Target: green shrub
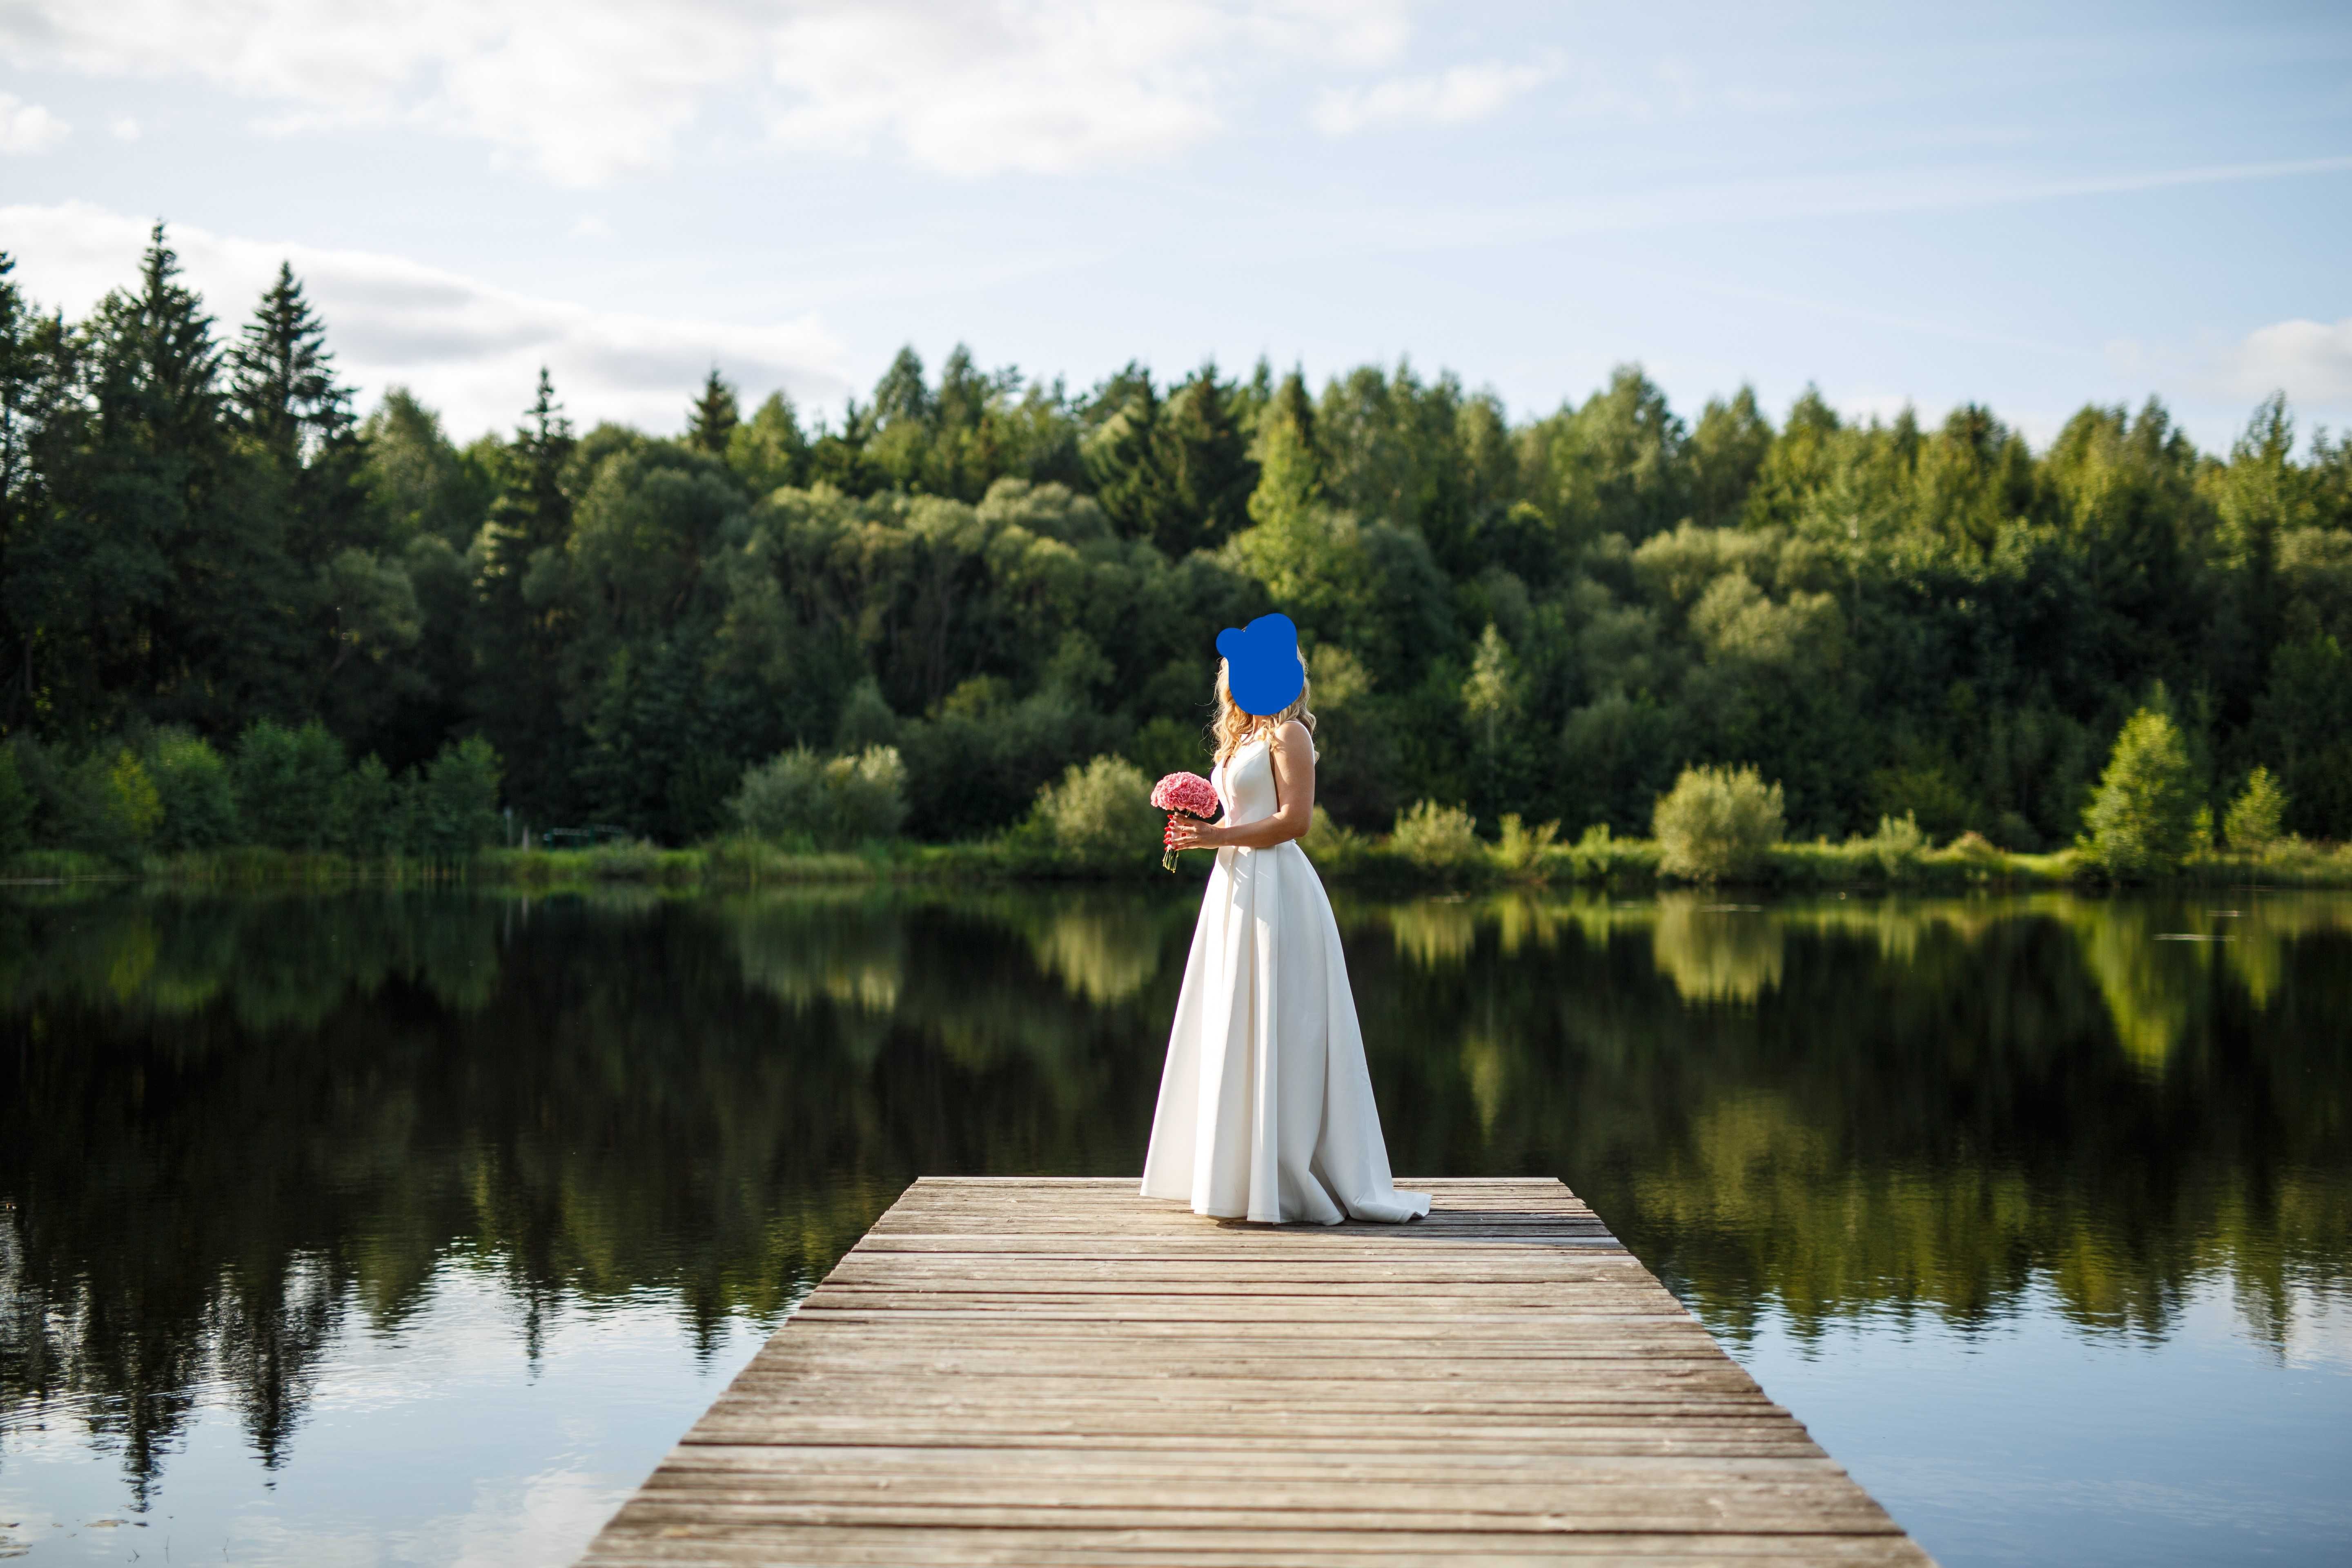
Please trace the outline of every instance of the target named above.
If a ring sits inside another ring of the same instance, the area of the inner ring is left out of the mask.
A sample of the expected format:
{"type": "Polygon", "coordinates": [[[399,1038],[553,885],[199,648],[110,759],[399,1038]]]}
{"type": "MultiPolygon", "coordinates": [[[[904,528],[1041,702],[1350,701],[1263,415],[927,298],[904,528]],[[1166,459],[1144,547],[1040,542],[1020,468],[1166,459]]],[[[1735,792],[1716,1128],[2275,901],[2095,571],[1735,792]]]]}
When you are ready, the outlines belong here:
{"type": "Polygon", "coordinates": [[[1416,866],[1432,870],[1455,869],[1481,861],[1486,850],[1475,836],[1475,819],[1463,808],[1444,806],[1425,799],[1397,815],[1390,847],[1416,866]]]}
{"type": "Polygon", "coordinates": [[[13,858],[30,848],[34,798],[22,775],[14,747],[0,744],[0,864],[13,858]]]}
{"type": "Polygon", "coordinates": [[[1588,826],[1569,852],[1570,875],[1580,880],[1606,880],[1624,855],[1625,841],[1617,840],[1609,823],[1601,822],[1588,826]]]}
{"type": "Polygon", "coordinates": [[[152,777],[163,805],[163,818],[155,847],[168,853],[216,848],[236,842],[238,829],[236,805],[228,766],[210,742],[179,731],[163,731],[154,749],[152,777]]]}
{"type": "Polygon", "coordinates": [[[877,745],[857,753],[827,759],[806,748],[795,748],[746,771],[729,808],[736,823],[754,837],[780,845],[833,849],[897,836],[906,818],[906,771],[896,747],[877,745]]]}
{"type": "Polygon", "coordinates": [[[109,826],[104,813],[104,779],[92,774],[89,757],[75,763],[58,747],[46,747],[28,736],[19,734],[8,742],[8,750],[29,805],[26,827],[29,851],[71,851],[88,855],[108,855],[109,826]]]}
{"type": "Polygon", "coordinates": [[[2191,762],[2182,739],[2168,715],[2143,708],[2124,725],[2091,803],[2084,810],[2085,833],[2078,845],[2085,856],[2115,877],[2126,879],[2176,871],[2194,846],[2197,804],[2191,762]]]}
{"type": "Polygon", "coordinates": [[[332,796],[331,836],[334,846],[344,854],[362,859],[378,859],[399,853],[407,847],[411,801],[379,757],[372,753],[339,779],[332,796]]]}
{"type": "Polygon", "coordinates": [[[316,720],[295,731],[264,719],[252,724],[239,739],[234,770],[239,816],[247,843],[289,850],[316,851],[327,848],[332,837],[334,791],[346,768],[342,744],[316,720]]]}
{"type": "Polygon", "coordinates": [[[105,771],[104,811],[117,837],[133,857],[150,844],[163,819],[163,805],[152,778],[140,760],[128,747],[119,748],[105,771]]]}
{"type": "Polygon", "coordinates": [[[428,766],[415,797],[413,832],[415,847],[426,858],[445,861],[467,858],[499,842],[501,824],[497,805],[501,774],[501,762],[486,739],[477,736],[446,745],[428,766]]]}
{"type": "Polygon", "coordinates": [[[1366,835],[1338,824],[1321,805],[1313,807],[1308,833],[1301,839],[1302,848],[1318,867],[1330,871],[1345,871],[1360,862],[1373,848],[1366,835]]]}
{"type": "Polygon", "coordinates": [[[1659,845],[1661,873],[1687,879],[1706,881],[1751,876],[1761,868],[1769,848],[1782,837],[1784,824],[1783,792],[1778,782],[1768,786],[1753,766],[1685,768],[1670,792],[1657,800],[1653,814],[1654,835],[1659,845]]]}
{"type": "Polygon", "coordinates": [[[1162,714],[1139,726],[1122,751],[1153,782],[1172,773],[1188,772],[1206,775],[1214,761],[1201,726],[1162,714]]]}
{"type": "Polygon", "coordinates": [[[2244,788],[2228,810],[2223,826],[2230,849],[2260,857],[2281,839],[2289,800],[2265,766],[2254,768],[2244,788]]]}
{"type": "Polygon", "coordinates": [[[1558,821],[1549,821],[1530,828],[1525,826],[1519,815],[1512,812],[1501,817],[1499,837],[1492,853],[1496,863],[1507,870],[1521,874],[1535,871],[1553,849],[1559,827],[1558,821]]]}
{"type": "Polygon", "coordinates": [[[1117,756],[1099,755],[1083,766],[1071,765],[1059,782],[1040,791],[1035,808],[1037,818],[1045,825],[1057,849],[1067,858],[1087,867],[1108,868],[1158,858],[1165,817],[1149,800],[1153,783],[1133,763],[1117,756]]]}
{"type": "Polygon", "coordinates": [[[1910,881],[1917,872],[1921,856],[1927,847],[1927,837],[1912,812],[1906,811],[1900,819],[1882,815],[1875,832],[1867,838],[1858,840],[1856,847],[1869,852],[1889,882],[1910,881]]]}

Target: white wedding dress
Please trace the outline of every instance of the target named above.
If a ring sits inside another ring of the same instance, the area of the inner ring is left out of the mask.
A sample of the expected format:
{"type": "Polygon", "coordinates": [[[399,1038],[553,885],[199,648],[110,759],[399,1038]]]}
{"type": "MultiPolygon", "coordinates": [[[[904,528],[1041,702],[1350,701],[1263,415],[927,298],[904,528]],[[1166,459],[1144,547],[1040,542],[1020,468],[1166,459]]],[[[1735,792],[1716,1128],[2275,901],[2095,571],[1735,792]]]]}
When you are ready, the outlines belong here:
{"type": "MultiPolygon", "coordinates": [[[[1335,919],[1321,882],[1296,840],[1262,849],[1221,847],[1206,889],[1179,996],[1141,1187],[1144,1196],[1187,1200],[1199,1214],[1255,1221],[1407,1221],[1428,1212],[1430,1196],[1394,1189],[1335,919]]],[[[1269,740],[1262,735],[1247,742],[1210,775],[1229,823],[1248,824],[1274,815],[1277,805],[1269,740]]]]}

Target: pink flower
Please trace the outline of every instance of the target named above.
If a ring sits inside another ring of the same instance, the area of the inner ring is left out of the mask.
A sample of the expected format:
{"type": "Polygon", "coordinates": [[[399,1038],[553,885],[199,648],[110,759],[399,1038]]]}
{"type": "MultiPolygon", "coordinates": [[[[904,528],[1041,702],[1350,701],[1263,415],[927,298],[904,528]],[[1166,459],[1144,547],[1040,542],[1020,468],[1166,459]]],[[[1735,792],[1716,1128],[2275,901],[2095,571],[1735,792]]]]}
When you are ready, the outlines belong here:
{"type": "MultiPolygon", "coordinates": [[[[1180,772],[1164,776],[1151,792],[1150,803],[1155,808],[1192,816],[1205,822],[1214,817],[1222,808],[1213,785],[1207,780],[1191,773],[1180,772]]],[[[1170,848],[1163,851],[1163,868],[1173,870],[1175,863],[1175,849],[1170,848]]]]}
{"type": "Polygon", "coordinates": [[[1152,790],[1150,803],[1156,808],[1168,811],[1180,811],[1203,820],[1211,819],[1220,812],[1221,805],[1213,788],[1206,779],[1189,772],[1179,772],[1164,776],[1152,790]]]}

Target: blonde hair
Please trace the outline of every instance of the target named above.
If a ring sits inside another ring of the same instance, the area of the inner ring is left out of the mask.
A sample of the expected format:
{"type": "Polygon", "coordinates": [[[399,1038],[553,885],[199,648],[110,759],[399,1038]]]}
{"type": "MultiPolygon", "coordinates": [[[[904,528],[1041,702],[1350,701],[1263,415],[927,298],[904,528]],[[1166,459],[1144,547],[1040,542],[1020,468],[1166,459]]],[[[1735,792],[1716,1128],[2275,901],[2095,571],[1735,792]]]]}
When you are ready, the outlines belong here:
{"type": "Polygon", "coordinates": [[[1276,715],[1253,715],[1236,706],[1230,692],[1228,664],[1221,658],[1215,683],[1217,714],[1210,727],[1216,762],[1223,763],[1262,729],[1272,732],[1294,719],[1301,722],[1310,734],[1310,750],[1317,720],[1308,706],[1312,685],[1306,675],[1306,659],[1301,654],[1302,682],[1298,697],[1276,715]]]}

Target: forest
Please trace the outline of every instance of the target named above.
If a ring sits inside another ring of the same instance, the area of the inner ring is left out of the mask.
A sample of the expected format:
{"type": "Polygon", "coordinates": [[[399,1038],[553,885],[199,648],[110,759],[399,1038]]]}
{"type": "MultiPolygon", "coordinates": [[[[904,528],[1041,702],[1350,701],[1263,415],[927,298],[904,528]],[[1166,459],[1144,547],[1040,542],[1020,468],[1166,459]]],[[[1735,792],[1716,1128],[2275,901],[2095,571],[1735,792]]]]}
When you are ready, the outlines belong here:
{"type": "Polygon", "coordinates": [[[1635,365],[1550,413],[1521,417],[1449,374],[1367,364],[1312,388],[1298,372],[1124,369],[1081,393],[953,352],[932,374],[910,347],[836,418],[807,419],[781,391],[748,407],[717,365],[675,435],[572,424],[544,372],[511,434],[457,444],[433,410],[396,387],[363,415],[337,374],[327,328],[288,268],[234,331],[188,287],[160,224],[137,274],[76,322],[26,297],[0,255],[0,845],[389,848],[592,824],[668,845],[724,834],[747,771],[791,751],[900,758],[906,834],[963,841],[1014,824],[1052,781],[1095,756],[1204,771],[1215,631],[1278,607],[1300,625],[1320,724],[1318,797],[1339,825],[1380,831],[1417,801],[1463,806],[1491,834],[1505,815],[1639,835],[1685,766],[1746,763],[1782,787],[1790,837],[1853,834],[1907,812],[1933,840],[1971,832],[2017,852],[2068,844],[2120,731],[2142,709],[2168,715],[2216,820],[2258,767],[2284,788],[2287,829],[2317,839],[2352,838],[2352,438],[2298,434],[2283,397],[2262,403],[2226,455],[2200,451],[2160,406],[2085,406],[2040,451],[1985,407],[1856,422],[1809,390],[1776,418],[1742,387],[1685,416],[1635,365]]]}

